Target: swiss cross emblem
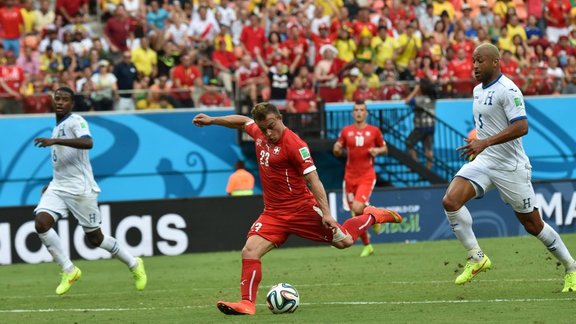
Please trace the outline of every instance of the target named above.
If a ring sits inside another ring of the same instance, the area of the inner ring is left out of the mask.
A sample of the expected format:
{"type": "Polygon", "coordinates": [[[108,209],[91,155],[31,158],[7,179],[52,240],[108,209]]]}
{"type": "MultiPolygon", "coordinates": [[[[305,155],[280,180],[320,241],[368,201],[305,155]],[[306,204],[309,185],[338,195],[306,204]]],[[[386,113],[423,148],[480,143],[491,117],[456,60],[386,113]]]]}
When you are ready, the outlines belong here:
{"type": "Polygon", "coordinates": [[[278,155],[280,151],[280,147],[275,147],[273,151],[273,154],[278,155]]]}
{"type": "Polygon", "coordinates": [[[370,136],[370,132],[368,130],[366,133],[366,136],[370,137],[368,136],[370,136]]]}
{"type": "Polygon", "coordinates": [[[354,136],[354,132],[353,131],[349,131],[347,135],[348,136],[354,136]]]}
{"type": "Polygon", "coordinates": [[[262,144],[262,139],[260,138],[258,138],[256,142],[257,147],[258,146],[261,146],[262,144]]]}

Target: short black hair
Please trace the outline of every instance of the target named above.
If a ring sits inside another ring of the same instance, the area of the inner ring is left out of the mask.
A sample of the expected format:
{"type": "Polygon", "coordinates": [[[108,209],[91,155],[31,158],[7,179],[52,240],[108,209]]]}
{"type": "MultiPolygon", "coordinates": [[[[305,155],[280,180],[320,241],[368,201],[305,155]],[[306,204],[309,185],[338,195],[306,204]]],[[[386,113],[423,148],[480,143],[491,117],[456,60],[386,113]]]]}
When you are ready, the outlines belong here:
{"type": "Polygon", "coordinates": [[[53,93],[60,92],[64,92],[68,94],[69,94],[72,99],[72,101],[75,101],[75,94],[73,90],[70,87],[64,86],[60,87],[53,93]]]}

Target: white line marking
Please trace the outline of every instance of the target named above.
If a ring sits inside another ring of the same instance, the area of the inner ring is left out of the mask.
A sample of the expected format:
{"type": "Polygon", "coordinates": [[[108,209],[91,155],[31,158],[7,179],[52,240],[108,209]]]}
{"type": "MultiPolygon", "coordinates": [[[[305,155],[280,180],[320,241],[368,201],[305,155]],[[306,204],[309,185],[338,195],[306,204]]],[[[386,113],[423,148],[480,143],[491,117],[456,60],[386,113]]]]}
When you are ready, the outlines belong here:
{"type": "MultiPolygon", "coordinates": [[[[308,305],[312,306],[317,305],[399,305],[445,304],[455,304],[478,303],[511,303],[534,302],[544,302],[575,301],[576,297],[571,298],[532,298],[510,299],[491,299],[483,300],[479,299],[473,300],[433,300],[411,301],[367,301],[345,302],[331,302],[309,303],[301,303],[301,305],[308,305]]],[[[51,308],[47,309],[10,309],[0,310],[0,313],[41,313],[74,312],[106,312],[129,311],[151,311],[164,310],[193,309],[215,307],[215,305],[198,305],[196,306],[155,307],[129,308],[85,308],[55,309],[51,308]]],[[[262,303],[258,306],[264,306],[262,303]]]]}

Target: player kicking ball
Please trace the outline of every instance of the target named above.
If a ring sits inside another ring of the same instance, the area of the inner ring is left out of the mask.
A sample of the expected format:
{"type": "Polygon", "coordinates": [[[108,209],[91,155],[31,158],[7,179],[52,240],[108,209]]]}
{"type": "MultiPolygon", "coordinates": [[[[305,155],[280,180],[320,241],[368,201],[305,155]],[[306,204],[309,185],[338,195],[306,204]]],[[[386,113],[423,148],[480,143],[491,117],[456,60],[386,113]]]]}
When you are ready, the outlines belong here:
{"type": "Polygon", "coordinates": [[[464,284],[472,279],[478,274],[491,268],[491,261],[480,248],[472,228],[472,216],[464,204],[474,198],[480,198],[487,192],[496,188],[505,203],[509,204],[526,231],[540,240],[566,269],[563,292],[576,291],[576,263],[558,233],[542,220],[537,207],[535,195],[531,182],[531,165],[522,145],[521,138],[529,131],[523,96],[519,88],[508,78],[501,73],[499,49],[491,44],[480,44],[473,52],[474,77],[481,83],[474,88],[473,112],[477,139],[466,139],[467,144],[457,149],[462,157],[472,161],[461,168],[451,182],[442,201],[449,223],[456,237],[468,252],[468,260],[464,270],[455,280],[455,284],[464,284]]]}
{"type": "Polygon", "coordinates": [[[62,217],[67,217],[69,213],[74,215],[83,229],[89,242],[94,246],[105,249],[128,266],[132,274],[137,290],[143,290],[148,282],[142,259],[133,256],[120,246],[115,238],[103,234],[100,228],[101,217],[97,203],[97,197],[100,190],[94,178],[88,152],[93,146],[93,140],[86,121],[83,117],[71,112],[74,105],[74,93],[69,87],[61,87],[54,92],[52,101],[57,123],[53,130],[51,138],[38,138],[34,140],[36,146],[43,147],[51,147],[51,158],[53,166],[53,179],[44,189],[39,203],[35,210],[35,227],[40,239],[62,270],[61,282],[56,289],[56,294],[61,295],[69,291],[72,284],[81,278],[82,273],[80,269],[74,265],[63,249],[60,238],[53,228],[55,221],[62,217]]]}
{"type": "Polygon", "coordinates": [[[242,267],[240,285],[242,300],[238,302],[218,301],[217,308],[226,315],[254,315],[256,311],[255,304],[259,285],[262,278],[261,258],[271,250],[282,245],[287,239],[292,234],[311,240],[326,243],[340,249],[352,246],[357,238],[375,223],[402,223],[402,217],[395,211],[368,206],[363,211],[362,215],[349,219],[341,226],[331,215],[325,190],[319,177],[307,144],[283,124],[282,117],[275,105],[268,103],[258,103],[252,110],[252,118],[239,115],[231,115],[220,117],[211,117],[200,113],[192,121],[197,126],[219,125],[231,128],[243,129],[254,139],[255,149],[264,199],[264,210],[248,232],[248,238],[242,250],[242,267]]]}

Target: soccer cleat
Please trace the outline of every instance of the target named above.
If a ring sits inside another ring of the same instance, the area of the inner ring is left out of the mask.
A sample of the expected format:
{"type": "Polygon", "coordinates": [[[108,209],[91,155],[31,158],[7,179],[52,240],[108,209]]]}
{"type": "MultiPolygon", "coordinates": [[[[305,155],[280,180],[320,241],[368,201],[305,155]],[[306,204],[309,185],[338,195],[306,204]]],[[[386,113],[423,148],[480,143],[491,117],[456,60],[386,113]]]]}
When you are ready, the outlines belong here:
{"type": "Polygon", "coordinates": [[[56,289],[56,294],[61,295],[62,295],[69,291],[73,283],[81,278],[82,273],[80,269],[79,268],[75,266],[73,270],[70,274],[64,273],[62,273],[62,276],[61,281],[59,285],[56,289]]]}
{"type": "Polygon", "coordinates": [[[227,315],[256,315],[256,309],[255,304],[247,300],[243,300],[237,303],[220,301],[217,304],[218,309],[223,313],[227,315]]]}
{"type": "Polygon", "coordinates": [[[562,292],[576,292],[576,272],[569,272],[565,274],[565,280],[564,287],[562,290],[562,292]]]}
{"type": "Polygon", "coordinates": [[[481,261],[476,263],[470,261],[467,261],[464,271],[455,279],[455,284],[461,285],[472,280],[476,275],[491,268],[491,261],[485,254],[481,261]]]}
{"type": "Polygon", "coordinates": [[[383,208],[377,208],[373,206],[368,206],[364,209],[363,214],[369,214],[373,216],[375,220],[375,223],[381,224],[382,223],[402,223],[402,216],[396,212],[392,210],[383,208]]]}
{"type": "Polygon", "coordinates": [[[360,257],[366,257],[371,255],[374,254],[374,249],[372,245],[370,244],[364,246],[362,251],[360,255],[360,257]]]}
{"type": "Polygon", "coordinates": [[[147,275],[145,271],[144,264],[143,260],[139,257],[136,258],[137,264],[137,266],[133,269],[131,270],[133,278],[135,282],[136,289],[140,291],[145,289],[145,288],[147,284],[147,275]]]}

